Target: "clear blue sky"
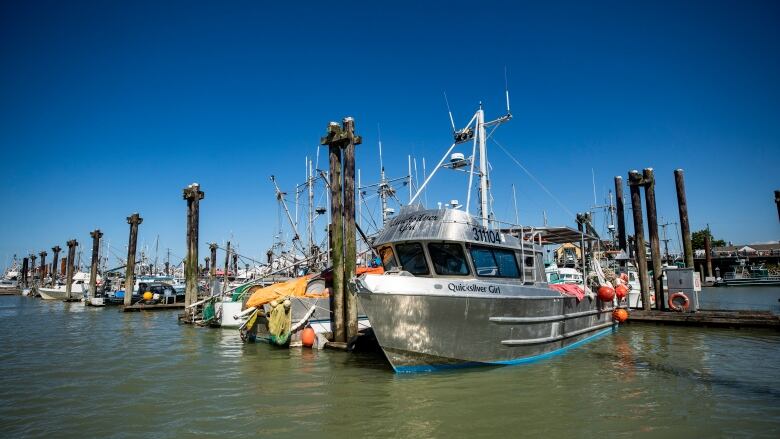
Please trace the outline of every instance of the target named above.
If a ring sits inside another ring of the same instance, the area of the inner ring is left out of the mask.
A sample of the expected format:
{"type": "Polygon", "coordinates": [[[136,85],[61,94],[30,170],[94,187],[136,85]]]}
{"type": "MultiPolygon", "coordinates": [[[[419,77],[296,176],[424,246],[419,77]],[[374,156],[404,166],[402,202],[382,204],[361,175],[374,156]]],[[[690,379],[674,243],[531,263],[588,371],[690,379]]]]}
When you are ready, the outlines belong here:
{"type": "MultiPolygon", "coordinates": [[[[514,120],[494,134],[572,213],[592,205],[591,168],[595,171],[597,195],[602,202],[615,174],[626,176],[629,169],[656,168],[659,216],[677,222],[672,170],[684,167],[693,229],[710,225],[716,237],[741,243],[779,239],[780,229],[771,191],[780,188],[780,10],[777,2],[455,2],[414,2],[379,5],[372,2],[135,2],[29,1],[0,3],[0,145],[4,157],[0,165],[0,258],[40,250],[76,237],[88,254],[89,231],[98,226],[117,248],[127,244],[126,215],[138,210],[144,218],[139,239],[150,246],[159,234],[160,246],[184,254],[185,205],[180,192],[189,182],[198,181],[207,195],[201,206],[201,257],[208,241],[238,240],[242,253],[259,256],[271,245],[278,212],[268,175],[275,174],[286,189],[302,181],[304,156],[312,156],[328,122],[352,115],[365,142],[357,151],[364,182],[378,179],[377,127],[380,123],[387,170],[391,176],[405,175],[407,154],[426,159],[429,169],[450,144],[449,122],[442,94],[446,90],[457,121],[464,123],[481,100],[489,117],[503,113],[504,67],[508,70],[514,120]]],[[[511,183],[517,184],[521,223],[540,223],[545,209],[552,224],[574,224],[573,218],[492,144],[493,190],[499,217],[512,219],[511,183]]],[[[451,176],[434,180],[427,195],[430,203],[465,197],[465,179],[451,176]]]]}

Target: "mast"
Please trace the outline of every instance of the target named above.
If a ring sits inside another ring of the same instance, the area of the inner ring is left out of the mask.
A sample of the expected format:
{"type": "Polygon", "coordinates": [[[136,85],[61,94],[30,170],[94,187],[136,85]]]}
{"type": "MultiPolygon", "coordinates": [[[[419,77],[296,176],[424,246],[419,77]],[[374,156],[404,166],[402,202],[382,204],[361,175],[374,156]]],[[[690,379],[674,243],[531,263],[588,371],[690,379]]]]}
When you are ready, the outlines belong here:
{"type": "Polygon", "coordinates": [[[489,179],[487,172],[487,158],[484,123],[484,111],[481,102],[477,114],[478,143],[480,158],[479,166],[480,176],[480,215],[482,219],[482,224],[486,229],[489,225],[488,199],[489,179]]]}
{"type": "Polygon", "coordinates": [[[308,221],[309,225],[308,230],[308,242],[309,256],[314,255],[314,225],[313,227],[314,219],[314,210],[313,203],[314,205],[313,176],[312,161],[307,158],[308,164],[308,178],[307,182],[308,190],[308,221]]]}

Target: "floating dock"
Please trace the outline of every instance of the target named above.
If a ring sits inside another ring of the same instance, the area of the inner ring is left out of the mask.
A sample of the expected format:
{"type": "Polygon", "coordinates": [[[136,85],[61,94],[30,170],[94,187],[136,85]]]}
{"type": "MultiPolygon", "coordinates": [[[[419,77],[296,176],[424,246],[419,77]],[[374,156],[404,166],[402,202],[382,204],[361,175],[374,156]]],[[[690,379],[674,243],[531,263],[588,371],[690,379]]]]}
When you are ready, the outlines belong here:
{"type": "Polygon", "coordinates": [[[133,305],[125,306],[121,306],[122,312],[148,311],[165,310],[184,309],[185,305],[183,301],[179,303],[163,304],[150,304],[138,303],[133,305]]]}
{"type": "Polygon", "coordinates": [[[627,323],[645,323],[668,324],[689,326],[734,327],[770,328],[780,330],[780,316],[767,311],[701,311],[690,313],[685,313],[653,310],[649,311],[639,310],[632,310],[627,323]]]}

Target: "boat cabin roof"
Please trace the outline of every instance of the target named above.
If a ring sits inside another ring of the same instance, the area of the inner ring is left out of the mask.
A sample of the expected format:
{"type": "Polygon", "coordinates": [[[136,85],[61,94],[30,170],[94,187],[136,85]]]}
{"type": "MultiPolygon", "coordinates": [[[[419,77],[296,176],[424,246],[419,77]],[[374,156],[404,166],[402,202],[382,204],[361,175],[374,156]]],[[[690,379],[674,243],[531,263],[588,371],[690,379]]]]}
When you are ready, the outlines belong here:
{"type": "MultiPolygon", "coordinates": [[[[405,206],[400,215],[390,220],[375,239],[373,244],[376,248],[389,243],[412,241],[446,241],[478,244],[514,248],[520,248],[520,241],[518,237],[497,229],[488,229],[484,227],[479,219],[463,211],[455,209],[437,209],[425,210],[421,208],[415,209],[411,206],[405,206]]],[[[526,250],[542,251],[542,246],[525,240],[525,246],[526,250]]]]}

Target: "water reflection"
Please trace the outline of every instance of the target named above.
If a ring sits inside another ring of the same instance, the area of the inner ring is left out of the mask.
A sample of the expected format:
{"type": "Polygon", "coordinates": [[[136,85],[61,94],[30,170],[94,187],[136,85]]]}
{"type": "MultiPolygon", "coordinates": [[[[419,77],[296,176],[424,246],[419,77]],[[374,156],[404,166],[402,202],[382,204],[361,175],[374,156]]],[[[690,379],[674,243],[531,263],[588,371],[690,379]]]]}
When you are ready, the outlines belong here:
{"type": "Polygon", "coordinates": [[[429,374],[395,375],[381,353],[356,354],[306,349],[282,349],[264,344],[242,344],[235,330],[216,330],[179,324],[174,312],[120,313],[113,309],[84,309],[82,304],[45,303],[33,298],[0,298],[0,310],[15,309],[19,314],[0,318],[0,369],[0,412],[5,436],[107,437],[120,436],[188,437],[193,436],[338,436],[451,437],[524,435],[557,437],[650,434],[654,436],[776,436],[780,423],[780,338],[777,332],[628,325],[615,333],[551,359],[523,366],[468,369],[429,374]],[[116,413],[122,413],[122,426],[116,423],[116,413]]]}

